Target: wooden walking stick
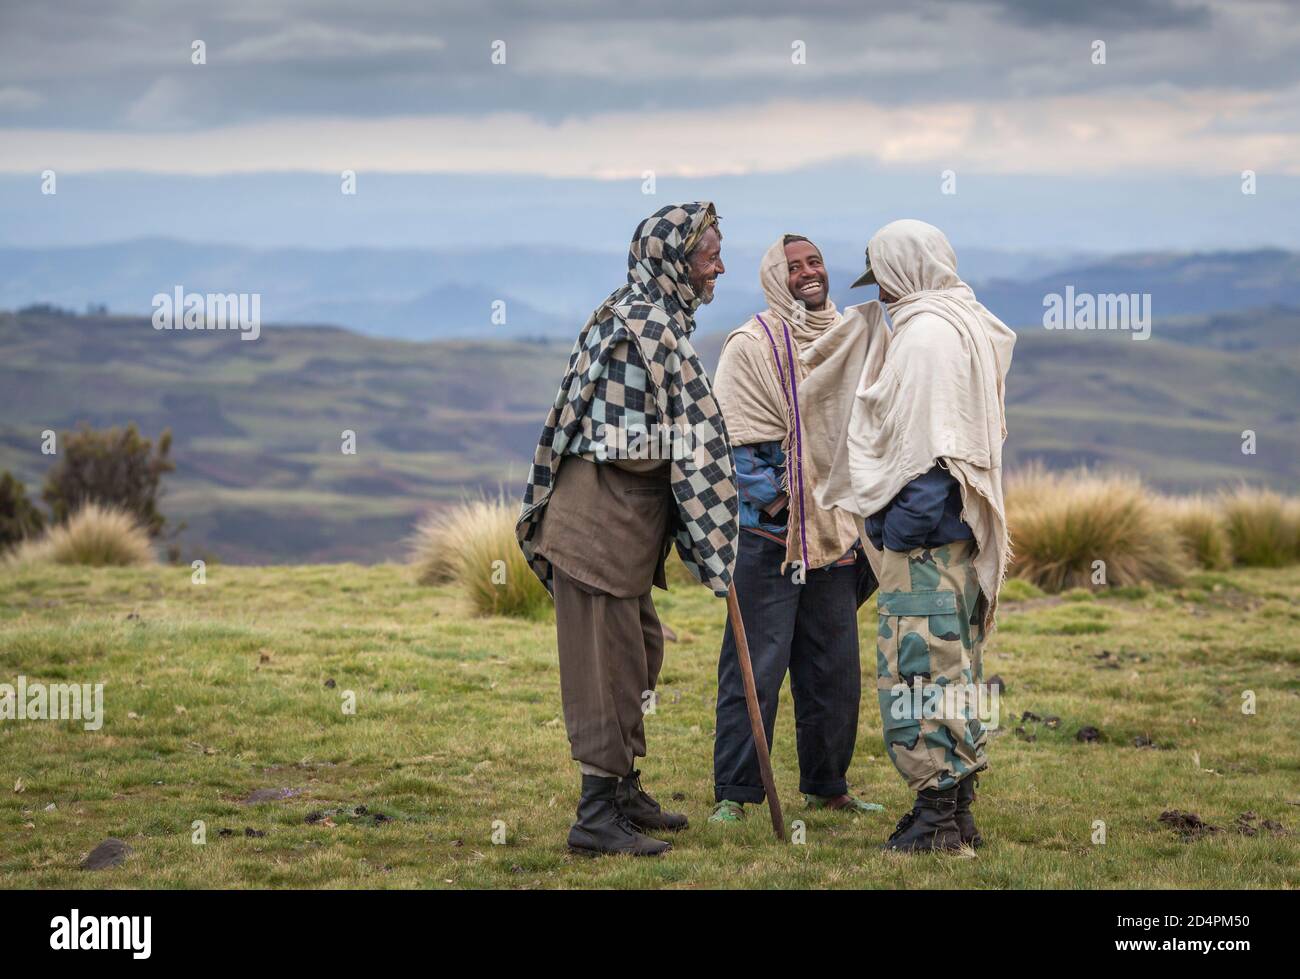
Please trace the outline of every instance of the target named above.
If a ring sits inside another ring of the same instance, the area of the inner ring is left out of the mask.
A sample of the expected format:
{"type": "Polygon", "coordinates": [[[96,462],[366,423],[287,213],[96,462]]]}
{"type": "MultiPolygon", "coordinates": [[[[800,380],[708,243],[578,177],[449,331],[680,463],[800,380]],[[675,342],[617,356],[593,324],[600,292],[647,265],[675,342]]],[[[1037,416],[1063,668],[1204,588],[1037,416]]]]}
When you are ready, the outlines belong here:
{"type": "Polygon", "coordinates": [[[727,605],[745,690],[746,701],[762,782],[767,798],[774,833],[778,841],[785,841],[785,830],[783,817],[774,779],[746,635],[733,582],[727,596],[727,605]]]}

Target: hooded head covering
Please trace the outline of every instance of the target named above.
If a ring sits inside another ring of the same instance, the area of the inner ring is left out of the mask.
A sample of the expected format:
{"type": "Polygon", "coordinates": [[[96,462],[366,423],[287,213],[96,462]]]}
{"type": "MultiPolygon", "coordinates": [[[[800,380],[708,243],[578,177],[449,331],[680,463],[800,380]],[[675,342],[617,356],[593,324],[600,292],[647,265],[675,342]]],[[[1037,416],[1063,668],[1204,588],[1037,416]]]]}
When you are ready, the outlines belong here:
{"type": "Polygon", "coordinates": [[[963,518],[971,528],[979,549],[974,563],[990,607],[986,624],[991,625],[997,595],[1010,555],[1001,480],[1002,443],[1006,435],[1004,385],[1016,334],[978,302],[971,288],[959,278],[954,250],[940,230],[919,220],[898,220],[878,230],[868,245],[871,266],[883,291],[897,300],[888,306],[895,328],[880,370],[862,373],[847,429],[846,449],[836,457],[836,471],[824,481],[821,504],[842,507],[865,518],[885,508],[905,485],[941,460],[962,486],[963,518]]]}
{"type": "Polygon", "coordinates": [[[612,306],[631,301],[658,305],[672,317],[679,330],[688,335],[694,328],[694,313],[700,302],[689,282],[689,254],[707,229],[717,225],[718,219],[711,201],[667,206],[641,222],[634,234],[629,248],[627,286],[615,292],[606,302],[612,306]]]}
{"type": "Polygon", "coordinates": [[[697,578],[721,596],[727,593],[735,560],[738,531],[738,502],[730,444],[709,378],[689,341],[699,300],[689,283],[688,242],[695,242],[718,218],[710,201],[668,205],[640,223],[629,246],[627,283],[608,296],[588,319],[576,341],[565,374],[539,440],[516,532],[522,551],[549,591],[553,567],[535,549],[536,535],[563,455],[590,452],[600,428],[624,429],[628,398],[640,407],[648,394],[654,401],[643,407],[657,425],[691,437],[694,454],[670,460],[670,480],[677,505],[676,544],[683,561],[697,578]],[[629,391],[623,382],[629,363],[644,370],[648,391],[629,391]]]}
{"type": "Polygon", "coordinates": [[[767,250],[760,263],[760,282],[768,307],[770,321],[784,320],[789,324],[792,334],[801,345],[811,343],[828,330],[843,321],[841,315],[829,295],[822,310],[810,310],[803,301],[794,297],[789,288],[789,267],[785,250],[785,241],[789,236],[807,241],[801,236],[783,235],[767,250]]]}
{"type": "Polygon", "coordinates": [[[725,343],[716,374],[715,389],[735,445],[780,440],[786,460],[783,486],[789,500],[786,565],[797,562],[806,569],[820,568],[841,558],[861,536],[852,515],[819,509],[815,502],[816,480],[808,459],[833,454],[832,442],[839,435],[825,427],[821,413],[803,397],[803,384],[828,361],[838,362],[866,337],[860,319],[843,317],[829,298],[823,310],[811,311],[789,291],[784,234],[768,250],[760,263],[759,278],[769,307],[730,334],[725,343]]]}
{"type": "Polygon", "coordinates": [[[957,259],[947,237],[937,228],[922,221],[906,219],[889,223],[875,234],[867,247],[879,287],[897,300],[888,306],[897,338],[912,319],[924,313],[940,317],[959,330],[982,378],[991,382],[982,389],[985,419],[989,428],[986,449],[990,465],[1000,466],[1002,441],[1006,437],[1004,379],[1009,368],[1016,334],[978,302],[972,290],[957,274],[957,259]]]}

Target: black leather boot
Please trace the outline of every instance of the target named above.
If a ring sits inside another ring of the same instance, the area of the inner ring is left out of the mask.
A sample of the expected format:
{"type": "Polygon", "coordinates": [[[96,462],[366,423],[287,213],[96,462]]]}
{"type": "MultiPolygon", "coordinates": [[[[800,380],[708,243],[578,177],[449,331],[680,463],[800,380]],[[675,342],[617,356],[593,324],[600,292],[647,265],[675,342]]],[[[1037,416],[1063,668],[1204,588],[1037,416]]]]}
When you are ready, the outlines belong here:
{"type": "Polygon", "coordinates": [[[572,851],[586,855],[613,854],[628,854],[636,856],[657,856],[671,849],[671,844],[641,835],[617,807],[615,797],[619,779],[583,774],[582,779],[582,792],[577,811],[577,819],[568,833],[568,846],[572,851]]]}
{"type": "Polygon", "coordinates": [[[983,845],[983,840],[975,823],[971,809],[972,804],[976,797],[976,789],[978,785],[978,775],[970,775],[961,781],[957,788],[956,808],[954,816],[962,844],[977,848],[983,845]]]}
{"type": "Polygon", "coordinates": [[[918,793],[913,808],[900,819],[894,832],[882,849],[889,851],[916,852],[957,850],[962,843],[955,819],[956,801],[958,786],[946,790],[927,789],[918,793]]]}
{"type": "Polygon", "coordinates": [[[617,807],[637,829],[651,831],[657,830],[676,831],[687,828],[688,822],[686,815],[664,811],[658,802],[641,788],[640,771],[633,769],[628,775],[619,780],[615,799],[617,807]]]}

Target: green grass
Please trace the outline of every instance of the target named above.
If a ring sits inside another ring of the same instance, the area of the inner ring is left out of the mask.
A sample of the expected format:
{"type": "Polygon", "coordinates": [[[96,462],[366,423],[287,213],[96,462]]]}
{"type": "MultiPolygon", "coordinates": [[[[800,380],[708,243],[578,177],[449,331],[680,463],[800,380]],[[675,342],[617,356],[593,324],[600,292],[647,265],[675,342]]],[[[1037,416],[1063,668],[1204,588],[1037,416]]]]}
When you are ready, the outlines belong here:
{"type": "MultiPolygon", "coordinates": [[[[1242,570],[1193,577],[1183,588],[1077,602],[1042,599],[1006,606],[985,667],[1008,685],[977,812],[988,845],[973,857],[888,857],[877,850],[910,799],[880,745],[880,721],[868,692],[850,781],[858,795],[887,804],[888,814],[857,818],[806,811],[797,792],[792,710],[787,696],[779,715],[774,761],[788,822],[805,821],[806,845],[775,844],[762,808],[739,826],[709,826],[714,682],[724,606],[697,587],[656,594],[656,602],[681,641],[668,644],[658,712],[647,720],[651,756],[643,765],[647,787],[692,819],[668,856],[656,861],[571,858],[563,847],[578,782],[561,721],[552,622],[473,618],[458,591],[415,587],[410,570],[392,565],[258,568],[211,566],[206,585],[191,585],[189,569],[46,569],[0,574],[0,680],[104,682],[106,718],[102,730],[88,733],[76,722],[0,721],[0,887],[1071,887],[1295,887],[1300,874],[1300,757],[1294,749],[1300,677],[1294,636],[1300,623],[1300,569],[1242,570]],[[1288,826],[1290,836],[1220,834],[1186,844],[1156,821],[1167,808],[1189,809],[1225,829],[1246,809],[1288,826]],[[135,851],[123,867],[92,874],[76,867],[93,845],[115,834],[135,851]],[[292,798],[249,806],[238,801],[266,787],[294,789],[292,798]],[[1026,722],[1030,742],[1013,731],[1024,711],[1062,718],[1058,728],[1026,722]],[[1082,745],[1073,735],[1084,724],[1101,728],[1102,742],[1082,745]],[[359,804],[392,819],[379,825],[352,812],[359,804]],[[207,844],[190,842],[194,820],[207,822],[207,844]],[[1107,844],[1092,844],[1093,821],[1106,821],[1107,844]],[[1255,691],[1257,714],[1241,714],[1244,690],[1255,691]],[[340,709],[348,690],[356,692],[355,716],[340,709]],[[505,845],[491,842],[496,820],[505,828],[505,845]],[[305,817],[332,810],[332,826],[305,817]],[[1137,737],[1150,738],[1159,748],[1133,748],[1137,737]]],[[[865,664],[870,664],[875,628],[869,611],[861,617],[865,664]]]]}

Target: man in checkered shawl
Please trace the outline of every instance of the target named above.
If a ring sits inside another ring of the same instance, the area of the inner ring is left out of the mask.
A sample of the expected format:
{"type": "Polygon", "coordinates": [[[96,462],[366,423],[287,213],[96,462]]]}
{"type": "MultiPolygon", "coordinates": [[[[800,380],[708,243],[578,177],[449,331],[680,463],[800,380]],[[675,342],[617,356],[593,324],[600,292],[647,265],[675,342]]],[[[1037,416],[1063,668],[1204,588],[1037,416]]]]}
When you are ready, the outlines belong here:
{"type": "Polygon", "coordinates": [[[571,751],[582,772],[582,794],[568,846],[580,852],[658,855],[670,846],[641,832],[685,828],[686,817],[665,811],[642,789],[635,759],[645,755],[643,713],[652,699],[663,656],[663,634],[651,597],[652,586],[666,587],[663,563],[673,543],[692,574],[721,597],[729,590],[738,541],[738,496],[726,430],[707,375],[690,342],[697,306],[711,301],[717,276],[724,272],[716,212],[709,201],[665,206],[640,224],[629,247],[627,282],[597,308],[580,332],[539,441],[516,532],[522,551],[555,600],[562,702],[571,751]]]}

